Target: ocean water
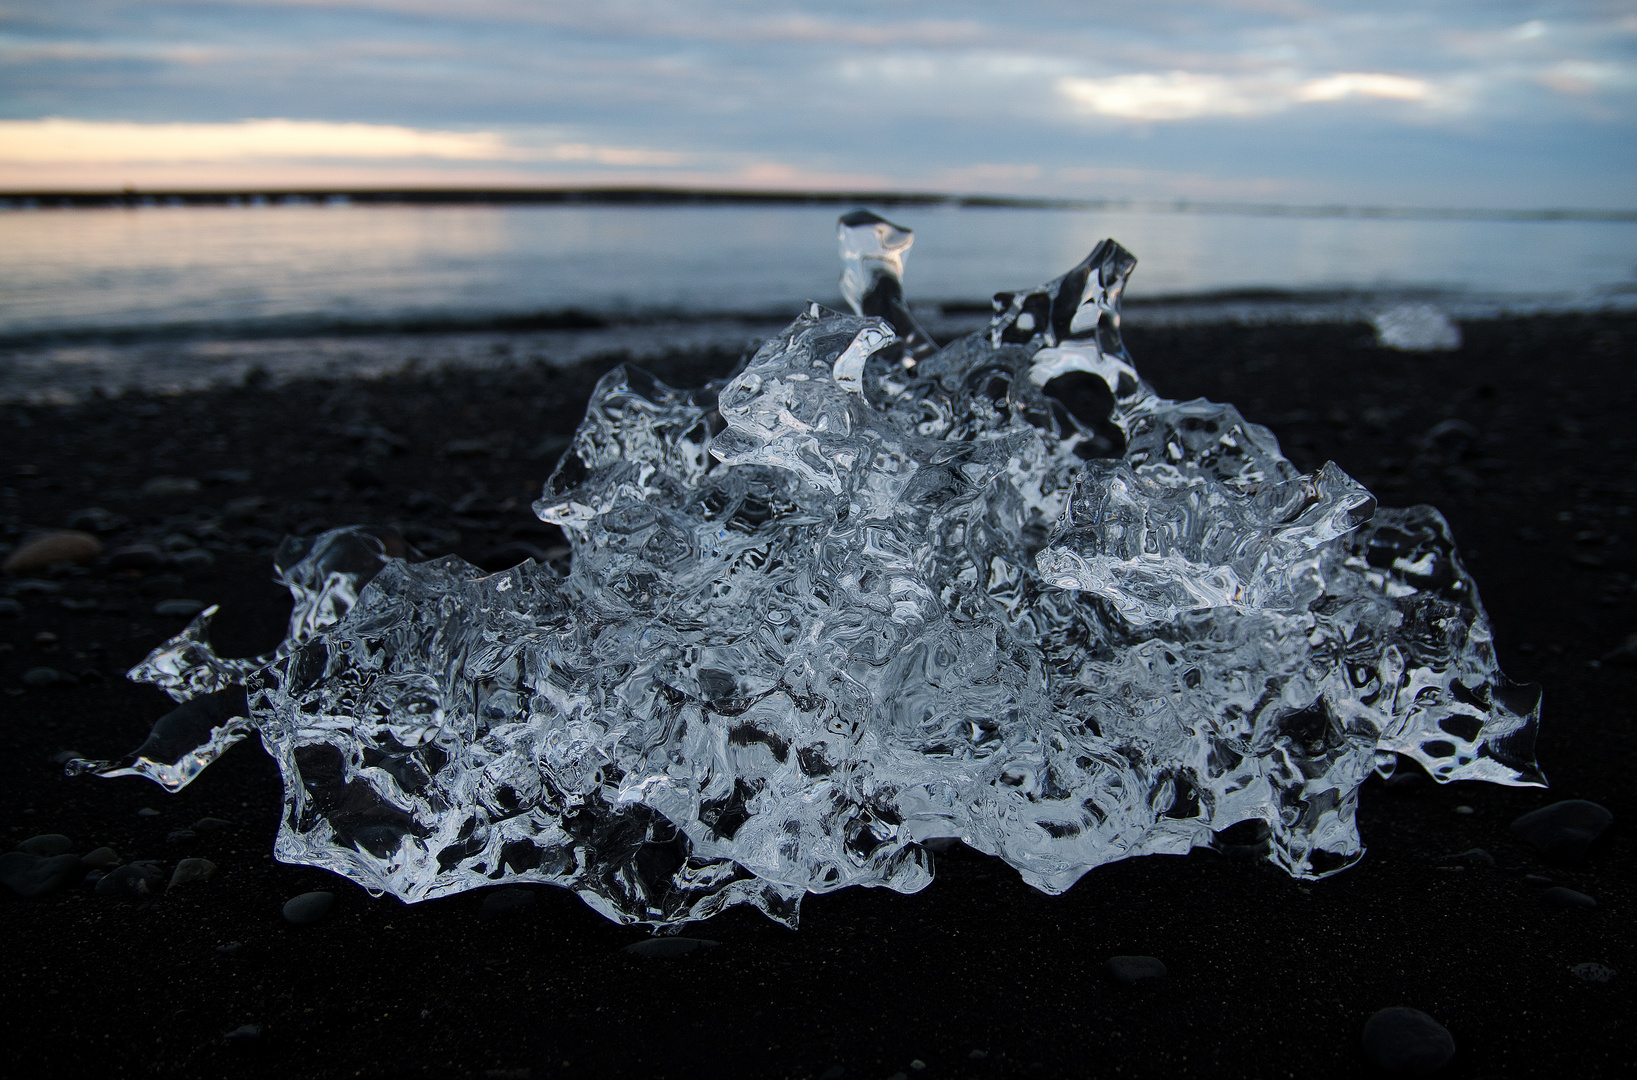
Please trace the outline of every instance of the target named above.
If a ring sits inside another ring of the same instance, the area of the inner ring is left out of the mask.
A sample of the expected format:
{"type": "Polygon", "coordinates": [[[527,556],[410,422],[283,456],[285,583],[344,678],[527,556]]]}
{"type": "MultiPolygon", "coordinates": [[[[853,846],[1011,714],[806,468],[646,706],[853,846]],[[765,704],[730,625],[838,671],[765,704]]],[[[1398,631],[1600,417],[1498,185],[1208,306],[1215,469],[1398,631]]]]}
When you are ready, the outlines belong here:
{"type": "MultiPolygon", "coordinates": [[[[405,322],[458,324],[576,309],[606,315],[793,313],[807,299],[838,302],[834,205],[808,206],[310,206],[198,207],[0,212],[0,337],[171,328],[263,331],[329,324],[388,327],[405,322]]],[[[981,303],[997,290],[1032,285],[1067,270],[1105,236],[1113,236],[1140,258],[1129,296],[1135,301],[1178,300],[1235,290],[1276,290],[1292,299],[1436,294],[1452,301],[1597,306],[1637,293],[1637,222],[1395,220],[1137,212],[1094,212],[1000,208],[904,207],[886,213],[917,232],[905,279],[912,300],[981,303]]]]}
{"type": "MultiPolygon", "coordinates": [[[[0,211],[0,399],[37,398],[135,386],[178,389],[268,364],[278,373],[390,369],[406,351],[455,359],[499,349],[493,333],[573,311],[597,316],[610,326],[536,332],[524,353],[568,358],[686,338],[692,345],[734,343],[792,317],[808,299],[840,306],[834,220],[846,206],[831,205],[511,206],[324,205],[0,211]],[[418,345],[404,344],[407,330],[421,331],[418,345]]],[[[960,331],[995,291],[1037,284],[1067,270],[1108,235],[1139,256],[1127,307],[1133,319],[1355,319],[1407,298],[1433,301],[1453,314],[1637,307],[1637,221],[1420,220],[902,205],[883,212],[917,234],[906,272],[906,292],[932,322],[960,331]]]]}

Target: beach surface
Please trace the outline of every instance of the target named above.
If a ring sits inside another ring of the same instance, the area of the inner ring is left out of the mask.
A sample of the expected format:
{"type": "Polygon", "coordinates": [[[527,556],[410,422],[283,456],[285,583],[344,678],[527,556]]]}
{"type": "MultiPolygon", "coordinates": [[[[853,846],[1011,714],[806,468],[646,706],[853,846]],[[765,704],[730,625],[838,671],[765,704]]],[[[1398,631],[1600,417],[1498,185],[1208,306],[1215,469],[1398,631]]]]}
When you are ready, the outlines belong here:
{"type": "MultiPolygon", "coordinates": [[[[8,1057],[17,1075],[640,1077],[1376,1076],[1360,1044],[1365,1021],[1390,1005],[1422,1009],[1450,1029],[1458,1050],[1441,1077],[1637,1074],[1633,788],[1637,501],[1637,316],[1569,315],[1465,322],[1461,349],[1436,354],[1383,350],[1366,324],[1134,326],[1127,340],[1139,368],[1164,396],[1229,401],[1273,431],[1303,470],[1333,459],[1389,505],[1432,503],[1446,514],[1482,592],[1507,674],[1545,687],[1539,755],[1550,789],[1436,784],[1410,767],[1361,791],[1360,827],[1368,852],[1357,866],[1317,883],[1210,852],[1132,860],[1093,871],[1062,897],[1037,893],[1001,862],[958,848],[936,856],[936,881],[917,896],[858,889],[808,899],[796,932],[740,908],[683,932],[719,944],[670,958],[625,953],[648,932],[612,924],[560,889],[487,890],[409,906],[270,856],[282,799],[276,769],[252,736],[176,796],[142,780],[64,776],[62,756],[117,757],[140,743],[169,700],[122,674],[185,623],[179,599],[221,605],[213,637],[222,655],[257,654],[281,639],[290,599],[272,580],[271,551],[282,537],[352,523],[393,525],[426,554],[455,553],[496,570],[563,541],[528,511],[617,350],[542,362],[518,348],[476,365],[382,365],[374,378],[273,377],[246,359],[237,384],[179,393],[0,406],[0,515],[7,545],[65,526],[95,533],[106,551],[151,543],[153,562],[15,574],[0,582],[0,688],[6,751],[0,759],[0,848],[63,833],[79,855],[107,844],[122,861],[210,859],[210,879],[122,898],[74,884],[34,899],[0,898],[8,976],[0,985],[8,1057]],[[1613,811],[1614,825],[1579,862],[1550,862],[1510,830],[1519,815],[1562,799],[1590,799],[1613,811]],[[1121,954],[1158,957],[1168,973],[1132,985],[1111,977],[1105,963],[1121,954]],[[314,889],[334,893],[334,908],[311,926],[286,921],[284,902],[314,889]],[[1595,907],[1564,905],[1556,888],[1593,898],[1595,907]]],[[[698,342],[641,359],[662,381],[685,386],[732,371],[736,350],[698,342]]],[[[213,342],[216,357],[259,348],[213,342]]]]}

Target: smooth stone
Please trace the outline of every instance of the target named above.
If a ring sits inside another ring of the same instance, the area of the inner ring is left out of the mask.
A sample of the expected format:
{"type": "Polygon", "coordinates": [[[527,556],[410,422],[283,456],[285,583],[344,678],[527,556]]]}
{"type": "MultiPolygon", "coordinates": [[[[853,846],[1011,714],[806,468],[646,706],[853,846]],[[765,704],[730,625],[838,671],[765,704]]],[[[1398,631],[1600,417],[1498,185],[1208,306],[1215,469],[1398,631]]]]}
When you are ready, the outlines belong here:
{"type": "Polygon", "coordinates": [[[133,897],[147,896],[157,892],[164,878],[160,865],[152,861],[138,861],[114,868],[98,881],[95,890],[98,895],[133,897]]]}
{"type": "Polygon", "coordinates": [[[1365,1055],[1376,1066],[1388,1071],[1420,1076],[1430,1075],[1445,1066],[1454,1056],[1456,1047],[1453,1037],[1447,1029],[1428,1014],[1410,1007],[1392,1007],[1378,1011],[1364,1025],[1362,1040],[1365,1055]]]}
{"type": "Polygon", "coordinates": [[[1592,908],[1597,906],[1596,900],[1591,896],[1575,890],[1560,886],[1555,886],[1544,891],[1541,895],[1542,902],[1550,906],[1564,908],[1592,908]]]}
{"type": "Polygon", "coordinates": [[[192,599],[174,598],[160,601],[154,606],[153,611],[155,615],[167,617],[187,618],[192,619],[207,607],[204,602],[192,599]]]}
{"type": "Polygon", "coordinates": [[[103,544],[91,533],[69,530],[42,534],[25,541],[6,558],[2,568],[9,573],[27,573],[42,570],[57,564],[82,564],[92,562],[102,554],[103,544]]]}
{"type": "Polygon", "coordinates": [[[145,818],[150,818],[160,816],[160,811],[147,807],[142,807],[137,812],[137,816],[145,818]]]}
{"type": "Polygon", "coordinates": [[[510,569],[530,560],[543,564],[549,560],[547,553],[537,546],[523,541],[512,541],[490,549],[482,554],[477,561],[480,568],[490,572],[498,572],[510,569]]]}
{"type": "Polygon", "coordinates": [[[532,890],[519,887],[506,887],[490,891],[484,898],[478,913],[479,919],[485,921],[514,912],[532,907],[536,902],[536,895],[532,890]]]}
{"type": "Polygon", "coordinates": [[[214,874],[217,868],[215,864],[209,860],[201,858],[187,858],[179,861],[174,870],[167,887],[173,889],[180,886],[206,881],[214,874]]]}
{"type": "Polygon", "coordinates": [[[89,507],[75,511],[69,515],[65,523],[69,529],[97,533],[110,533],[115,532],[129,524],[129,518],[101,507],[89,507]]]}
{"type": "Polygon", "coordinates": [[[1580,861],[1588,855],[1593,844],[1613,823],[1613,814],[1604,807],[1591,801],[1575,799],[1557,802],[1518,817],[1511,825],[1512,833],[1550,860],[1564,862],[1580,861]]]}
{"type": "Polygon", "coordinates": [[[80,863],[87,868],[108,870],[119,865],[121,861],[119,855],[112,847],[102,846],[80,856],[80,863]]]}
{"type": "Polygon", "coordinates": [[[1450,855],[1437,860],[1441,864],[1445,865],[1454,864],[1491,868],[1496,865],[1496,861],[1492,854],[1482,848],[1472,848],[1465,851],[1450,855]]]}
{"type": "Polygon", "coordinates": [[[216,947],[214,951],[219,955],[226,956],[231,956],[237,954],[242,948],[242,943],[235,941],[230,941],[216,947]]]}
{"type": "Polygon", "coordinates": [[[305,893],[293,897],[283,905],[282,914],[286,921],[296,925],[311,925],[323,919],[333,907],[335,897],[332,892],[319,890],[305,893]]]}
{"type": "Polygon", "coordinates": [[[224,819],[206,816],[200,819],[192,824],[191,828],[196,832],[211,832],[233,827],[232,823],[224,819]]]}
{"type": "Polygon", "coordinates": [[[190,477],[156,476],[145,482],[141,490],[145,496],[166,497],[197,493],[201,488],[199,481],[190,477]]]}
{"type": "Polygon", "coordinates": [[[144,543],[120,546],[109,552],[107,563],[109,569],[117,571],[132,570],[146,570],[160,565],[164,560],[164,554],[157,545],[144,543]]]}
{"type": "Polygon", "coordinates": [[[79,881],[86,872],[77,855],[63,854],[45,857],[19,851],[0,854],[0,882],[16,895],[23,898],[35,898],[47,895],[79,881]]]}
{"type": "Polygon", "coordinates": [[[191,841],[197,839],[197,833],[190,829],[176,829],[167,834],[166,839],[168,843],[182,843],[191,841]]]}
{"type": "Polygon", "coordinates": [[[209,551],[199,547],[179,552],[171,557],[172,564],[184,573],[198,575],[207,575],[216,569],[216,557],[209,551]]]}
{"type": "Polygon", "coordinates": [[[259,1039],[262,1033],[262,1025],[249,1023],[234,1029],[224,1034],[223,1040],[230,1044],[242,1044],[259,1039]]]}
{"type": "Polygon", "coordinates": [[[713,948],[721,944],[714,940],[683,937],[660,937],[638,942],[624,947],[621,952],[635,957],[665,959],[681,957],[703,949],[713,948]]]}
{"type": "Polygon", "coordinates": [[[1576,977],[1584,981],[1595,983],[1607,983],[1613,980],[1617,973],[1616,969],[1603,964],[1591,962],[1574,965],[1571,970],[1576,977]]]}
{"type": "Polygon", "coordinates": [[[1110,958],[1105,964],[1105,969],[1111,977],[1122,983],[1133,984],[1148,980],[1162,978],[1168,976],[1168,970],[1163,962],[1153,956],[1129,955],[1118,955],[1110,958]]]}
{"type": "Polygon", "coordinates": [[[7,617],[19,617],[24,614],[25,610],[22,604],[14,599],[8,597],[0,599],[0,616],[7,617]]]}
{"type": "Polygon", "coordinates": [[[18,844],[16,850],[41,857],[49,857],[64,854],[72,850],[73,844],[70,838],[63,834],[50,833],[32,836],[18,844]]]}
{"type": "Polygon", "coordinates": [[[42,666],[28,668],[22,675],[22,682],[27,686],[37,688],[73,683],[77,681],[73,677],[53,668],[42,666]]]}

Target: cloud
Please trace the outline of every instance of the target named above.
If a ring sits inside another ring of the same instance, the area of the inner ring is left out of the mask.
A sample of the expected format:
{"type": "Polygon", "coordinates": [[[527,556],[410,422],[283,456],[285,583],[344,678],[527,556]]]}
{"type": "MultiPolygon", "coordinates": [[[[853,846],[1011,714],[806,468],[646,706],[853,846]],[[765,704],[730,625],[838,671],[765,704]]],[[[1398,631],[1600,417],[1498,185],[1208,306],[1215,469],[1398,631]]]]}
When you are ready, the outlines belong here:
{"type": "Polygon", "coordinates": [[[428,159],[458,162],[585,162],[617,166],[673,166],[685,162],[686,154],[568,142],[529,145],[492,131],[468,132],[424,129],[393,125],[273,119],[246,120],[234,123],[146,123],[51,118],[39,120],[0,120],[0,164],[79,164],[194,163],[281,160],[407,160],[428,159]]]}
{"type": "Polygon", "coordinates": [[[1152,122],[1185,120],[1218,116],[1248,116],[1278,112],[1297,104],[1336,101],[1356,97],[1425,101],[1432,96],[1433,88],[1427,81],[1390,74],[1352,72],[1305,80],[1225,76],[1174,71],[1165,73],[1138,73],[1100,78],[1062,77],[1055,82],[1057,92],[1082,112],[1130,120],[1152,122]]]}

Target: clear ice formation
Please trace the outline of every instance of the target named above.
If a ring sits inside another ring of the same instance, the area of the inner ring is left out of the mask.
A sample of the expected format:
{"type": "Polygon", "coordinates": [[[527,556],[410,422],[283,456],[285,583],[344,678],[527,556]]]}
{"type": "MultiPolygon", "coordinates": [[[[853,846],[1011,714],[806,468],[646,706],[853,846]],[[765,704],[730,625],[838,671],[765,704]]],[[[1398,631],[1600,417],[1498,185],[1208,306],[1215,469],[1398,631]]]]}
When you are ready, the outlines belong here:
{"type": "Polygon", "coordinates": [[[512,880],[563,885],[614,921],[663,925],[701,919],[743,902],[794,925],[803,896],[863,884],[914,893],[933,877],[928,841],[959,841],[1005,860],[1036,888],[1058,894],[1103,862],[1205,846],[1257,851],[1298,878],[1332,874],[1363,853],[1354,817],[1360,783],[1408,756],[1438,779],[1541,784],[1532,756],[1539,690],[1510,683],[1497,668],[1488,621],[1442,517],[1430,506],[1389,511],[1333,464],[1304,476],[1233,405],[1161,399],[1137,373],[1119,338],[1119,297],[1136,260],[1110,240],[1060,279],[997,298],[989,328],[939,348],[915,322],[900,288],[910,232],[863,211],[840,221],[847,315],[813,306],[725,380],[677,390],[628,365],[608,373],[534,511],[570,537],[569,572],[531,562],[490,574],[452,555],[423,561],[390,532],[349,527],[286,543],[275,561],[296,600],[287,640],[270,656],[224,661],[207,644],[210,611],[130,672],[182,702],[126,761],[78,763],[103,775],[140,774],[178,791],[233,742],[255,729],[283,773],[286,803],[275,854],[413,901],[512,880]]]}

